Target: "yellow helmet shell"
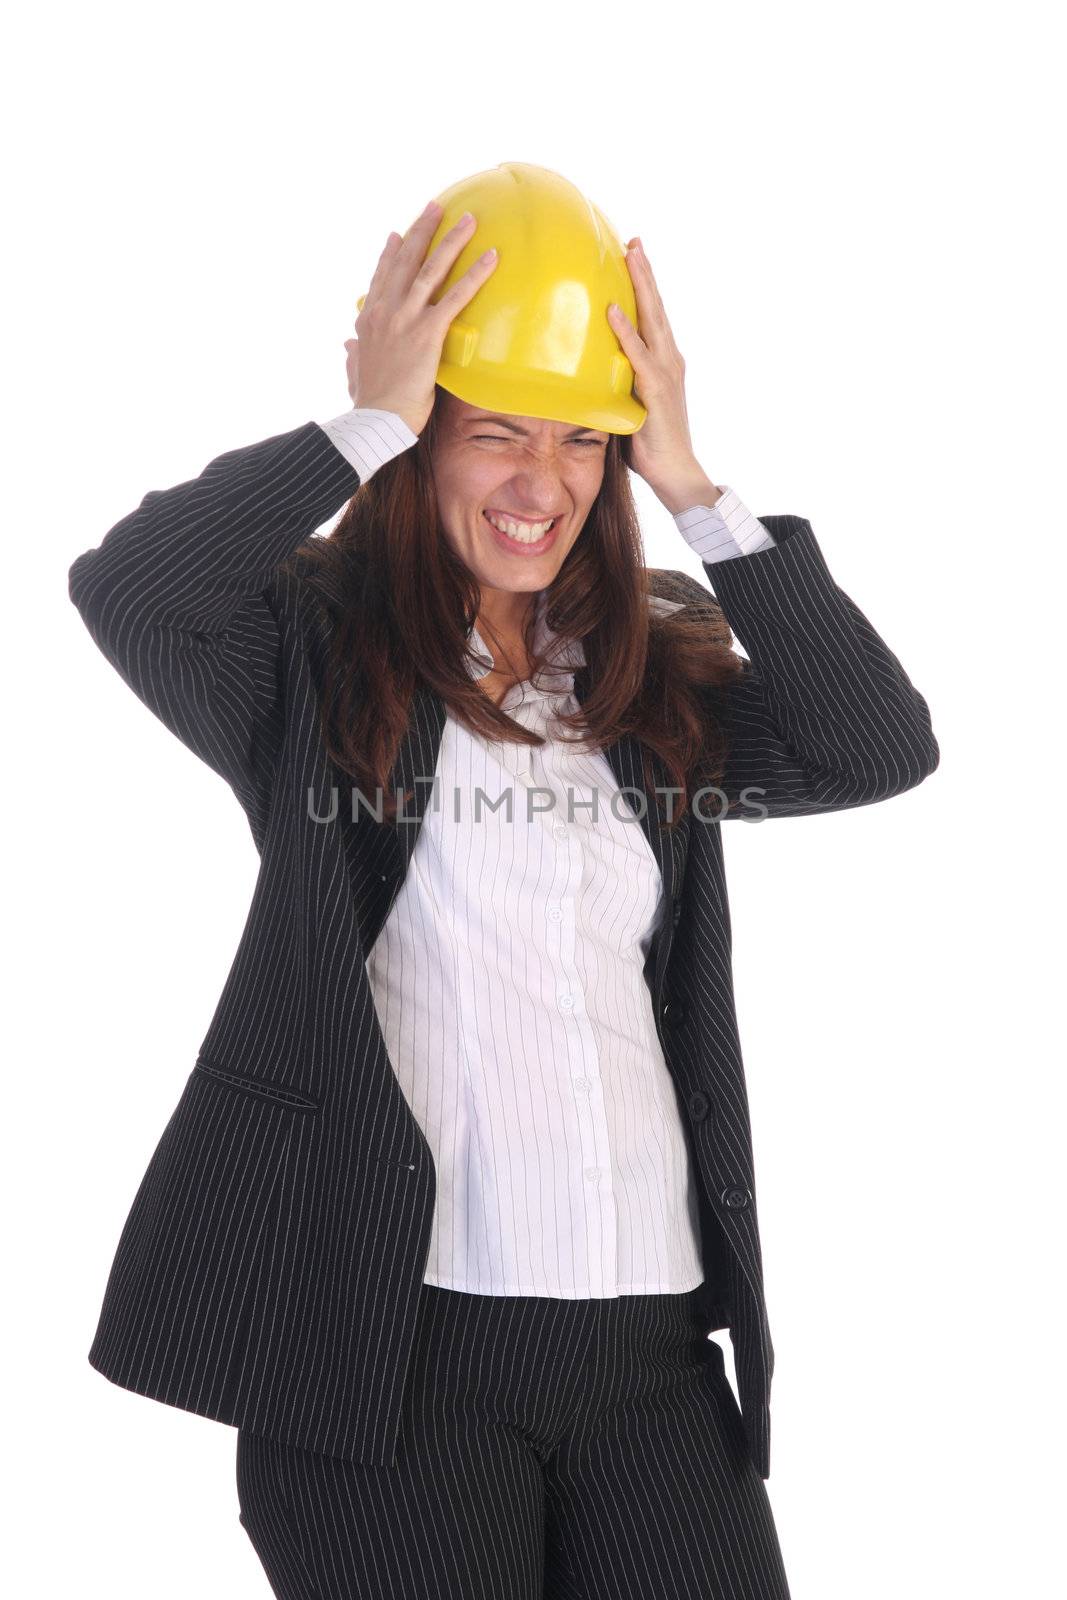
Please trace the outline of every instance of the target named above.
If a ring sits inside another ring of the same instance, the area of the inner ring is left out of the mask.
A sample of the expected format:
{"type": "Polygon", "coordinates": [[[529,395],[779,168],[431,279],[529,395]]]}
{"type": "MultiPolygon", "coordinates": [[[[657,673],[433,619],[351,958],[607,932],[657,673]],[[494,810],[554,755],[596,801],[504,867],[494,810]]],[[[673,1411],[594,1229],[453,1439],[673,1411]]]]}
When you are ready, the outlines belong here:
{"type": "Polygon", "coordinates": [[[560,421],[620,434],[637,432],[648,413],[632,393],[634,372],[607,318],[608,303],[617,302],[637,327],[636,302],[621,240],[600,210],[563,176],[543,167],[511,161],[459,181],[436,196],[444,210],[427,251],[433,251],[466,210],[476,217],[475,229],[434,298],[435,304],[489,247],[496,246],[499,260],[487,279],[451,324],[444,341],[436,383],[466,403],[488,410],[560,421]]]}

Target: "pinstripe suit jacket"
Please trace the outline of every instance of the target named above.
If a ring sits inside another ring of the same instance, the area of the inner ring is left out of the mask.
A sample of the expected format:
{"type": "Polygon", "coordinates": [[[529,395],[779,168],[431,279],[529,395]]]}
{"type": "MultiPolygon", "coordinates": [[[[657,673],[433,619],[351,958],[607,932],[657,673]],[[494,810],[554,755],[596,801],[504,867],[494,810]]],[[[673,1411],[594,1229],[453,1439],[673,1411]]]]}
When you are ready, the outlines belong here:
{"type": "MultiPolygon", "coordinates": [[[[420,684],[392,778],[397,788],[417,787],[407,820],[393,827],[342,802],[328,824],[334,793],[351,797],[324,751],[317,718],[329,625],[308,584],[277,567],[356,492],[360,477],[314,421],[212,460],[199,476],[145,499],[69,568],[69,594],[99,647],[149,709],[231,785],[246,813],[261,860],[246,927],[194,1065],[143,1176],[118,1243],[88,1361],[109,1379],[137,1393],[316,1451],[374,1464],[392,1464],[435,1197],[434,1162],[384,1049],[364,963],[409,865],[444,725],[445,705],[420,684]]],[[[716,594],[682,572],[654,572],[653,591],[710,616],[718,604],[750,657],[741,680],[708,699],[731,744],[723,787],[736,815],[792,816],[878,802],[919,784],[940,759],[926,703],[870,623],[833,581],[809,523],[798,515],[763,516],[776,548],[705,567],[716,594]]],[[[665,912],[644,971],[699,1182],[707,1330],[729,1328],[742,1414],[759,1473],[769,1477],[772,1344],[765,1306],[748,1103],[732,993],[731,939],[720,825],[687,813],[669,838],[655,827],[656,794],[645,786],[639,741],[626,735],[604,752],[642,823],[663,875],[665,912]]],[[[649,751],[656,786],[670,780],[649,751]]],[[[574,690],[581,701],[588,683],[580,667],[574,690]]]]}

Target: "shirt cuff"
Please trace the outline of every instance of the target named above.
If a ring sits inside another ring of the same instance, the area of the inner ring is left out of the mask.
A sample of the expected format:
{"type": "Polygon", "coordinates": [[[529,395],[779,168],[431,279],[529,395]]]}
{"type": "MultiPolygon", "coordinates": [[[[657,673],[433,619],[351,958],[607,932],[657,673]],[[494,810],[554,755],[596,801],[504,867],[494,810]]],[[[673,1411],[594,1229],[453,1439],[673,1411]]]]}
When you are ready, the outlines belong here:
{"type": "Polygon", "coordinates": [[[722,486],[722,492],[714,507],[696,506],[675,514],[675,522],[686,541],[703,562],[712,562],[746,555],[775,545],[775,540],[769,531],[743,503],[729,486],[722,486]]]}
{"type": "Polygon", "coordinates": [[[361,485],[366,482],[377,468],[417,442],[418,437],[398,414],[386,410],[354,407],[349,411],[319,425],[359,474],[361,485]]]}

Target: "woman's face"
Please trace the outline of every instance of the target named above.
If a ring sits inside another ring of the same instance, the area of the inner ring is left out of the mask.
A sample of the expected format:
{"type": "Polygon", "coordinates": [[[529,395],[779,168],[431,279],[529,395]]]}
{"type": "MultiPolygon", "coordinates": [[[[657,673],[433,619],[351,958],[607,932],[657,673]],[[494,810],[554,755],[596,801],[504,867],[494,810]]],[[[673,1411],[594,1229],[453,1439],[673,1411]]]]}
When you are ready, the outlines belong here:
{"type": "Polygon", "coordinates": [[[450,544],[484,587],[509,592],[533,592],[549,586],[565,561],[601,488],[609,436],[604,430],[577,428],[571,424],[481,410],[442,390],[438,398],[438,420],[432,463],[441,524],[450,544]],[[493,527],[487,512],[506,529],[510,520],[525,531],[525,539],[493,527]],[[536,525],[554,518],[547,535],[536,525]]]}

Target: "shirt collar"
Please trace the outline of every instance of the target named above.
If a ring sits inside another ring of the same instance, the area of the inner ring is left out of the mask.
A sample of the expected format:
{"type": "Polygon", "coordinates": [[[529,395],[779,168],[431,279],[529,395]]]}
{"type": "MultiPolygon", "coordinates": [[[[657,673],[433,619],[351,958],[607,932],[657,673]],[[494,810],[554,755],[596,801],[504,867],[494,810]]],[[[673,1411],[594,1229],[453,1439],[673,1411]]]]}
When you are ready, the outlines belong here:
{"type": "MultiPolygon", "coordinates": [[[[573,672],[585,663],[585,654],[581,641],[560,636],[547,623],[547,588],[537,591],[535,606],[534,647],[539,653],[546,652],[550,654],[550,663],[535,680],[513,687],[507,692],[510,698],[515,688],[520,688],[525,695],[550,693],[556,695],[568,693],[573,687],[573,672]]],[[[473,649],[485,657],[484,663],[475,661],[467,662],[472,678],[484,677],[491,669],[491,654],[475,624],[468,632],[468,639],[473,649]]]]}
{"type": "MultiPolygon", "coordinates": [[[[535,681],[511,686],[503,704],[505,709],[519,690],[523,695],[566,694],[572,691],[574,671],[586,663],[585,651],[580,640],[562,637],[547,625],[547,588],[536,592],[534,641],[537,652],[549,652],[550,662],[535,681]]],[[[491,654],[475,624],[468,631],[468,639],[472,647],[486,658],[484,662],[468,661],[468,669],[473,679],[485,676],[492,668],[491,654]]],[[[683,602],[673,602],[659,596],[649,595],[650,610],[667,613],[681,608],[683,602]]]]}

